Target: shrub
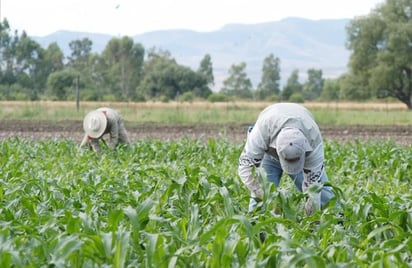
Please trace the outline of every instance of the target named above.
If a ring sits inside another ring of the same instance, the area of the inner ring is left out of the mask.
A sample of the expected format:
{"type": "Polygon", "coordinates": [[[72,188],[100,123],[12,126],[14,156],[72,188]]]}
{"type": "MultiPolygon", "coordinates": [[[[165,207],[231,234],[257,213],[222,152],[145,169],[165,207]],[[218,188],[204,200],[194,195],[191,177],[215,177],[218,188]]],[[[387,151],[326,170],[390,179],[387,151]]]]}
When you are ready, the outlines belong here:
{"type": "Polygon", "coordinates": [[[180,101],[187,102],[192,102],[194,100],[194,96],[192,92],[187,92],[183,93],[180,97],[180,101]]]}
{"type": "Polygon", "coordinates": [[[289,98],[288,100],[291,102],[298,103],[304,103],[304,98],[302,94],[300,93],[293,93],[289,98]]]}
{"type": "Polygon", "coordinates": [[[211,102],[223,102],[227,101],[227,97],[223,94],[219,93],[213,93],[208,96],[207,100],[211,102]]]}

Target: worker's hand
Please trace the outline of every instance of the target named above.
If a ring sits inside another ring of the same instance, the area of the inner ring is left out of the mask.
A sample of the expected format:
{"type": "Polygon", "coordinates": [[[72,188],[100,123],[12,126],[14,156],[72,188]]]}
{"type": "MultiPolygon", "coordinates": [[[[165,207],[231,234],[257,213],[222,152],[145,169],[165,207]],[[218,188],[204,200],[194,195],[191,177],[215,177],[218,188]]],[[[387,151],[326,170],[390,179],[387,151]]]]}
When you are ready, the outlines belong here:
{"type": "Polygon", "coordinates": [[[307,216],[311,216],[313,213],[312,201],[309,197],[309,200],[308,198],[305,204],[305,211],[307,216]]]}
{"type": "Polygon", "coordinates": [[[251,196],[253,196],[255,198],[262,200],[263,198],[263,190],[260,184],[257,180],[254,180],[247,185],[249,189],[251,192],[251,196]]]}
{"type": "Polygon", "coordinates": [[[321,209],[321,205],[320,194],[311,194],[313,195],[308,195],[310,196],[307,200],[305,204],[305,209],[306,213],[309,217],[311,215],[316,211],[317,211],[321,209]]]}
{"type": "Polygon", "coordinates": [[[248,210],[249,213],[254,211],[255,209],[262,200],[263,198],[263,192],[260,188],[261,193],[260,194],[258,189],[257,194],[259,194],[259,196],[257,196],[255,192],[251,192],[249,203],[248,210]]]}
{"type": "Polygon", "coordinates": [[[255,178],[253,181],[248,184],[248,187],[251,193],[251,197],[250,199],[248,211],[251,212],[255,210],[255,209],[258,205],[263,199],[264,192],[258,180],[258,179],[255,178]]]}
{"type": "Polygon", "coordinates": [[[257,200],[258,199],[260,202],[263,198],[263,192],[262,188],[258,188],[260,189],[256,189],[253,193],[253,194],[257,200]]]}

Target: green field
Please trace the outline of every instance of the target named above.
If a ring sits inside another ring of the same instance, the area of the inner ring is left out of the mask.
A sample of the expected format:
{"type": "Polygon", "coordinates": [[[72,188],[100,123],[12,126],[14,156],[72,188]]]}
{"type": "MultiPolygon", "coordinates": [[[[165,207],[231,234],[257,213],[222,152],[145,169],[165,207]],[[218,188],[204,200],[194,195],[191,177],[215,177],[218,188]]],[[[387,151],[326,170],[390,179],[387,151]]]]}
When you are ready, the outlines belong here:
{"type": "Polygon", "coordinates": [[[412,195],[410,189],[412,173],[412,147],[401,147],[390,142],[341,144],[332,142],[325,143],[326,167],[332,185],[341,206],[336,206],[336,200],[332,200],[327,208],[307,218],[303,211],[304,195],[296,191],[291,182],[285,177],[278,190],[264,181],[265,197],[259,210],[253,214],[247,214],[248,192],[237,176],[237,164],[242,145],[212,139],[205,142],[186,140],[168,142],[152,140],[142,140],[113,152],[105,151],[99,157],[89,150],[79,151],[76,143],[62,140],[38,141],[10,138],[0,141],[0,263],[5,267],[246,267],[412,267],[412,195]],[[275,215],[274,207],[281,207],[282,215],[275,215]],[[261,232],[266,233],[266,240],[262,243],[259,238],[261,232]],[[344,212],[344,219],[338,217],[338,212],[344,212]]]}
{"type": "MultiPolygon", "coordinates": [[[[120,111],[126,121],[137,124],[144,123],[193,124],[201,124],[250,123],[255,121],[260,111],[272,103],[258,102],[241,102],[213,103],[205,102],[183,103],[172,102],[166,103],[153,102],[139,103],[100,103],[90,102],[80,103],[78,111],[75,102],[0,102],[0,120],[24,119],[43,120],[82,120],[86,113],[91,110],[103,106],[111,107],[120,111]]],[[[407,125],[412,124],[411,112],[402,104],[398,102],[390,103],[304,103],[303,105],[309,108],[320,125],[340,126],[345,125],[407,125]]]]}

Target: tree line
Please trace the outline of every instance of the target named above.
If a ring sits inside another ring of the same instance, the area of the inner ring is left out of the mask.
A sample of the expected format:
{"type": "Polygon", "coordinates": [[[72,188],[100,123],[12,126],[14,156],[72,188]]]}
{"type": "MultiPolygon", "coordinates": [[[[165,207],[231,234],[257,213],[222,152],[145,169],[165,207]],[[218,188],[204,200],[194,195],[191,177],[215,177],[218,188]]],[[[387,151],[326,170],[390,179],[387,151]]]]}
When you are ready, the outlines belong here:
{"type": "Polygon", "coordinates": [[[245,62],[232,64],[219,92],[214,92],[210,89],[214,84],[213,61],[209,53],[203,56],[196,71],[179,64],[168,51],[153,48],[147,49],[127,36],[111,39],[100,54],[92,52],[93,43],[88,37],[69,42],[70,54],[66,57],[57,43],[51,43],[45,49],[29,37],[25,31],[21,33],[12,30],[6,18],[0,24],[0,100],[70,100],[75,98],[77,90],[81,100],[94,101],[137,101],[158,100],[162,101],[177,100],[190,101],[196,99],[215,101],[222,101],[242,99],[251,100],[284,100],[296,102],[303,102],[307,100],[353,100],[357,101],[381,98],[393,98],[405,103],[408,109],[412,109],[411,95],[412,91],[412,2],[399,0],[386,0],[366,16],[354,18],[347,26],[347,47],[351,52],[347,72],[336,78],[325,79],[321,69],[311,68],[306,72],[306,81],[300,82],[298,68],[292,71],[285,84],[281,88],[281,59],[273,53],[265,57],[262,64],[261,80],[255,88],[247,75],[245,62]]]}

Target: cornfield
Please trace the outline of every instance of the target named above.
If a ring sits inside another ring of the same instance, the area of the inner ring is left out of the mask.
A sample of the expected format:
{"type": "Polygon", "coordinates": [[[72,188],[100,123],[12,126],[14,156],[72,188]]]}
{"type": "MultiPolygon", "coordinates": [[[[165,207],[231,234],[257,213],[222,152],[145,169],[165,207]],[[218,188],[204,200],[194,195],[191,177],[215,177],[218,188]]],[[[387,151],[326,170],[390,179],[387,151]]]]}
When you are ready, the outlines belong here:
{"type": "Polygon", "coordinates": [[[306,196],[295,189],[289,178],[283,178],[278,190],[260,177],[265,190],[265,197],[256,213],[247,213],[249,193],[237,176],[237,162],[243,145],[212,139],[200,142],[195,140],[167,141],[144,140],[114,151],[105,150],[100,156],[89,150],[78,151],[78,144],[63,140],[34,141],[29,139],[8,138],[0,142],[0,263],[5,267],[271,267],[412,267],[412,196],[411,192],[412,162],[412,147],[401,147],[391,142],[341,143],[325,141],[326,169],[336,197],[322,210],[309,217],[305,215],[303,207],[306,196]],[[275,213],[275,208],[280,208],[281,215],[275,213]]]}

